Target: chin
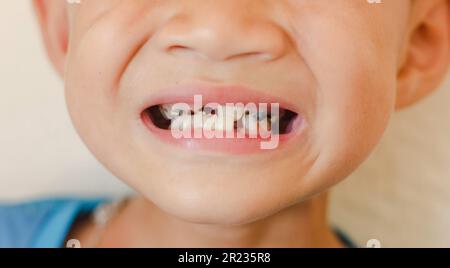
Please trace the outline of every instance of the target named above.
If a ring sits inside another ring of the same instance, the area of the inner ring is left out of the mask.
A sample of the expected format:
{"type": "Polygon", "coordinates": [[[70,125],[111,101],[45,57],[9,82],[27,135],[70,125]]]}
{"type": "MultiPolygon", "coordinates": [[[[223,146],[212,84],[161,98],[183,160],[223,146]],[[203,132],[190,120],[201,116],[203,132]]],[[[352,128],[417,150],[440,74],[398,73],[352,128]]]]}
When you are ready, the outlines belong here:
{"type": "Polygon", "coordinates": [[[173,187],[170,194],[156,194],[152,193],[144,194],[145,198],[155,204],[158,208],[180,220],[198,224],[206,224],[232,226],[248,224],[273,214],[290,204],[286,195],[282,201],[277,197],[268,195],[264,189],[248,188],[242,186],[239,188],[219,189],[215,190],[207,189],[194,189],[187,187],[173,187]]]}

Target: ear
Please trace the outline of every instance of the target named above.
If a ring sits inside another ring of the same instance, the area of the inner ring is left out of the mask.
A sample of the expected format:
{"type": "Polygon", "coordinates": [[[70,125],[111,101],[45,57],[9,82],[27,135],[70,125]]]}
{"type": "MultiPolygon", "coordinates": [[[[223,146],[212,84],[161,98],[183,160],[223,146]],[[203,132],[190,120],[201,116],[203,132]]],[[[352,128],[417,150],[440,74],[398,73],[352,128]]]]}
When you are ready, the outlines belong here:
{"type": "Polygon", "coordinates": [[[66,6],[66,1],[58,0],[33,0],[34,7],[37,15],[44,43],[49,57],[53,65],[59,74],[62,76],[64,75],[65,64],[68,47],[68,34],[69,36],[68,18],[66,6]]]}
{"type": "Polygon", "coordinates": [[[410,105],[420,100],[437,88],[447,74],[450,60],[450,0],[428,0],[426,1],[416,1],[412,8],[411,21],[406,48],[403,61],[398,74],[398,83],[396,104],[397,108],[402,108],[410,105]]]}

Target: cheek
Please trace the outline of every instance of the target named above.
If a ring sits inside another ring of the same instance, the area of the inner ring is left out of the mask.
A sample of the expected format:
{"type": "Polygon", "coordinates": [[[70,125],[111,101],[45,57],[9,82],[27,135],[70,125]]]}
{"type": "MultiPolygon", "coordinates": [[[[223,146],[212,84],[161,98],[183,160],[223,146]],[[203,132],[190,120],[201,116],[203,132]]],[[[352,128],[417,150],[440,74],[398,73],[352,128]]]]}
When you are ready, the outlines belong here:
{"type": "Polygon", "coordinates": [[[133,19],[143,8],[146,1],[126,2],[99,0],[83,4],[76,13],[77,19],[72,26],[71,44],[68,56],[68,61],[65,80],[66,84],[66,99],[71,117],[78,132],[90,149],[102,158],[108,158],[119,143],[123,135],[120,131],[120,122],[130,113],[124,105],[117,97],[121,74],[140,39],[146,37],[151,29],[142,30],[142,25],[135,23],[133,19]],[[99,144],[107,144],[102,148],[96,148],[99,144]]]}
{"type": "Polygon", "coordinates": [[[340,58],[341,62],[347,63],[338,71],[330,72],[323,77],[319,90],[317,116],[314,128],[314,143],[320,153],[319,163],[329,165],[337,169],[331,169],[335,176],[345,177],[365,159],[379,141],[385,129],[394,110],[396,81],[394,70],[376,68],[379,66],[389,66],[383,62],[374,58],[368,59],[359,55],[351,57],[340,58]]]}
{"type": "Polygon", "coordinates": [[[387,125],[394,108],[396,85],[396,56],[392,51],[396,51],[394,42],[385,42],[381,45],[377,44],[378,37],[369,32],[365,32],[361,29],[355,28],[351,30],[336,25],[326,31],[319,31],[316,37],[312,32],[309,39],[303,42],[304,53],[308,55],[305,60],[314,74],[318,84],[317,93],[317,105],[316,114],[312,124],[313,138],[313,148],[319,156],[312,173],[323,175],[326,171],[328,178],[334,178],[333,183],[345,177],[355,169],[369,154],[380,139],[387,125]],[[319,36],[319,32],[325,32],[330,34],[319,36]]]}

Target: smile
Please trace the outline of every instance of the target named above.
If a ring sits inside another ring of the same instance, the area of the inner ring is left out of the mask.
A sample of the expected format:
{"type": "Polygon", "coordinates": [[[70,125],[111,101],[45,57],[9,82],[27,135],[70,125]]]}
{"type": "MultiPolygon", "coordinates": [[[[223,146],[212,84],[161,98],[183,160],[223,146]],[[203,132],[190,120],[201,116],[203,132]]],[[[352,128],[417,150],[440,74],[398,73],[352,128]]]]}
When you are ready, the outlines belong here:
{"type": "Polygon", "coordinates": [[[196,108],[195,105],[191,105],[184,103],[178,103],[176,104],[163,104],[152,106],[145,110],[145,114],[157,128],[165,130],[180,131],[184,133],[191,133],[191,131],[202,130],[203,133],[214,132],[216,138],[224,137],[249,138],[256,138],[262,134],[262,132],[281,135],[291,133],[293,122],[297,118],[298,114],[289,110],[281,108],[276,111],[273,108],[274,104],[269,108],[267,104],[256,104],[252,103],[242,104],[210,104],[196,108]]]}
{"type": "Polygon", "coordinates": [[[277,149],[280,143],[290,138],[297,131],[302,120],[299,113],[279,102],[269,102],[273,98],[266,96],[262,96],[246,89],[233,90],[215,89],[192,89],[176,90],[176,93],[154,98],[153,103],[144,108],[141,114],[141,118],[149,130],[166,141],[191,148],[218,151],[225,151],[235,153],[249,153],[277,149]],[[189,95],[192,100],[187,100],[189,95]],[[196,92],[191,96],[190,92],[196,92]],[[204,100],[210,101],[205,104],[204,100]],[[235,92],[240,94],[231,94],[235,92]],[[231,102],[236,100],[240,102],[231,102]]]}

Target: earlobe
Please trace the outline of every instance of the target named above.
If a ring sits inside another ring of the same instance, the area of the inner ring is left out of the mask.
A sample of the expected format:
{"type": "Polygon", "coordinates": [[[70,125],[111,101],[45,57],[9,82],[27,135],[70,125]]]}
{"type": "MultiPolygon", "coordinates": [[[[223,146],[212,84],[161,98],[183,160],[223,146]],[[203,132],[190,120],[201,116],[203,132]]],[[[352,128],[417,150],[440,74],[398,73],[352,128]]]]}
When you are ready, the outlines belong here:
{"type": "Polygon", "coordinates": [[[44,43],[49,57],[57,72],[62,76],[64,75],[65,64],[68,47],[68,37],[69,33],[68,26],[68,19],[65,1],[45,0],[33,0],[33,2],[39,23],[44,43]]]}
{"type": "Polygon", "coordinates": [[[396,106],[399,109],[411,105],[422,99],[436,89],[442,81],[448,71],[450,60],[450,21],[449,17],[450,5],[448,0],[438,0],[434,1],[429,1],[419,2],[412,15],[418,17],[410,31],[409,40],[406,50],[406,57],[399,71],[397,79],[398,80],[396,106]]]}

